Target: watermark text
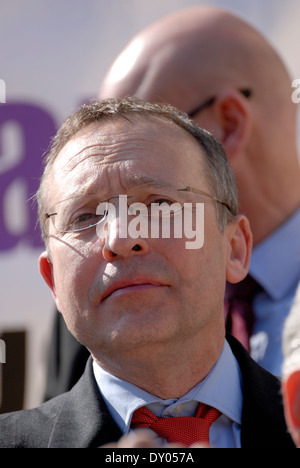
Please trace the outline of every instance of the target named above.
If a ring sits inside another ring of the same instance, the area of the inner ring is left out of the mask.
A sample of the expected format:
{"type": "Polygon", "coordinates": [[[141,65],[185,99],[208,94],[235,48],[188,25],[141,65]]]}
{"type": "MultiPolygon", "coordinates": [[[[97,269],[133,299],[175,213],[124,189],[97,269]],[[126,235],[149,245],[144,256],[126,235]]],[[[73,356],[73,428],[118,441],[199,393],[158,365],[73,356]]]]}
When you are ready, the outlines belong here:
{"type": "Polygon", "coordinates": [[[296,88],[294,92],[293,90],[292,96],[292,99],[293,103],[298,104],[300,101],[300,79],[295,79],[294,81],[293,79],[292,86],[294,88],[296,88]]]}
{"type": "Polygon", "coordinates": [[[185,238],[191,240],[185,242],[186,249],[201,249],[204,243],[204,203],[198,203],[194,204],[190,203],[181,204],[176,202],[169,204],[164,204],[152,203],[151,206],[147,206],[142,203],[132,203],[129,207],[127,203],[127,195],[119,195],[119,212],[118,216],[114,205],[107,202],[100,203],[97,208],[97,215],[102,215],[105,221],[97,225],[97,233],[100,238],[103,234],[103,227],[106,226],[106,234],[109,235],[114,232],[117,232],[119,238],[130,238],[134,239],[143,238],[163,238],[168,239],[173,238],[185,238]]]}

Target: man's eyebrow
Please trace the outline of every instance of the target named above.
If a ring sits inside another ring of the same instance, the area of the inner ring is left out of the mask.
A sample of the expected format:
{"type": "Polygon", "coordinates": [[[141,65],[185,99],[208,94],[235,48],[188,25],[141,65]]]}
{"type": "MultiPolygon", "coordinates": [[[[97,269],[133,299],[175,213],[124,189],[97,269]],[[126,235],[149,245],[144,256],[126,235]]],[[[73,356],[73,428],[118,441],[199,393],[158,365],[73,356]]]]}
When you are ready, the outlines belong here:
{"type": "MultiPolygon", "coordinates": [[[[143,189],[148,187],[152,189],[171,188],[173,186],[169,183],[152,177],[144,174],[133,174],[127,175],[122,185],[127,191],[134,190],[143,189]]],[[[103,199],[107,199],[109,195],[110,190],[105,190],[105,188],[99,191],[99,182],[95,181],[93,185],[88,187],[87,190],[76,191],[76,196],[85,196],[83,195],[92,196],[99,196],[103,199]],[[102,192],[101,195],[96,195],[100,193],[98,192],[102,192]]],[[[71,198],[75,196],[74,194],[67,198],[71,198]]]]}
{"type": "Polygon", "coordinates": [[[166,188],[171,187],[171,184],[165,181],[160,180],[144,174],[134,174],[126,177],[126,181],[124,184],[127,189],[137,189],[141,187],[149,186],[156,188],[166,188]]]}

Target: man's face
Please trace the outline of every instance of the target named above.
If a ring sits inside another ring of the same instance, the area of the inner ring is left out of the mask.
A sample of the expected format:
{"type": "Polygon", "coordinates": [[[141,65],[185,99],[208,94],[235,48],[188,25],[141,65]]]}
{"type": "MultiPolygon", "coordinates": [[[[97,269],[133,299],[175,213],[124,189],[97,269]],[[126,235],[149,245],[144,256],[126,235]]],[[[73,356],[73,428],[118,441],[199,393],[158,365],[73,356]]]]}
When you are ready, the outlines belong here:
{"type": "MultiPolygon", "coordinates": [[[[223,302],[226,276],[226,269],[230,251],[228,228],[222,234],[218,228],[214,203],[210,200],[197,197],[196,202],[205,202],[204,221],[204,246],[197,250],[187,250],[185,238],[118,238],[119,223],[114,223],[114,228],[98,236],[94,227],[80,234],[58,234],[49,222],[51,262],[51,285],[58,309],[62,312],[70,331],[99,359],[110,354],[145,349],[150,345],[164,346],[170,344],[186,343],[190,340],[215,339],[219,329],[224,336],[223,302]]],[[[204,167],[204,161],[199,145],[188,133],[174,125],[157,118],[144,120],[132,117],[130,122],[122,118],[90,125],[80,132],[63,148],[54,164],[49,181],[49,207],[62,200],[80,194],[96,194],[100,201],[119,194],[138,194],[140,200],[147,202],[171,187],[177,189],[189,185],[211,193],[204,167]]]]}

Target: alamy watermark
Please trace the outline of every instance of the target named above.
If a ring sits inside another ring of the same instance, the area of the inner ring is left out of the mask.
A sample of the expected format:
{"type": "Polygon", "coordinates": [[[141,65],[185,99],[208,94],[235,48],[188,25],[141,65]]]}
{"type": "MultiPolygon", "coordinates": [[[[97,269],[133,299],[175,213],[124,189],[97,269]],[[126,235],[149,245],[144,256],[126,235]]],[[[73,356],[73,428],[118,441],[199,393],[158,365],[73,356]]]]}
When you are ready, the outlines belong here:
{"type": "Polygon", "coordinates": [[[4,80],[2,79],[0,79],[0,103],[6,103],[6,85],[4,80]]]}
{"type": "Polygon", "coordinates": [[[300,79],[294,79],[292,83],[292,87],[297,89],[294,90],[292,94],[292,99],[293,103],[298,104],[300,101],[300,79]]]}
{"type": "Polygon", "coordinates": [[[144,238],[149,238],[153,239],[162,238],[170,239],[171,237],[178,238],[185,238],[191,240],[185,242],[186,249],[201,249],[204,243],[204,203],[187,203],[181,204],[176,202],[172,203],[153,203],[149,206],[139,202],[133,203],[128,206],[127,199],[127,195],[119,195],[119,211],[118,215],[114,204],[107,202],[100,203],[97,208],[96,214],[103,217],[103,222],[97,224],[97,236],[102,237],[104,228],[108,237],[111,231],[116,229],[116,222],[118,225],[118,237],[123,239],[128,237],[133,239],[144,238]]]}
{"type": "Polygon", "coordinates": [[[6,363],[6,345],[4,340],[0,339],[0,363],[2,364],[6,363]]]}

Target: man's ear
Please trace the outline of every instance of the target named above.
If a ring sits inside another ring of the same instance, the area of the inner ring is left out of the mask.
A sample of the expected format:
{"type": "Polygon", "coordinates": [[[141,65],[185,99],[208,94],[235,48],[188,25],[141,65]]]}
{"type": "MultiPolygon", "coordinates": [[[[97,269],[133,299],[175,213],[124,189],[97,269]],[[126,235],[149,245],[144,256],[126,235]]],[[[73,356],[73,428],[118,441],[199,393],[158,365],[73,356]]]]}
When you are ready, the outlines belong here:
{"type": "Polygon", "coordinates": [[[228,237],[228,245],[226,273],[226,280],[231,283],[236,283],[244,279],[247,275],[250,263],[253,240],[249,222],[247,218],[243,215],[239,215],[226,228],[228,237]]]}
{"type": "Polygon", "coordinates": [[[50,257],[49,252],[45,251],[40,255],[39,260],[39,269],[42,276],[44,280],[51,290],[55,301],[56,301],[55,284],[54,282],[53,267],[50,257]]]}
{"type": "Polygon", "coordinates": [[[284,402],[284,408],[286,420],[289,429],[297,446],[300,447],[300,369],[292,372],[285,378],[282,385],[282,389],[284,402]]]}
{"type": "Polygon", "coordinates": [[[242,93],[234,89],[232,90],[224,90],[218,94],[212,107],[214,118],[218,126],[218,139],[222,144],[230,162],[239,154],[245,150],[251,133],[253,119],[251,107],[249,100],[242,93]]]}

